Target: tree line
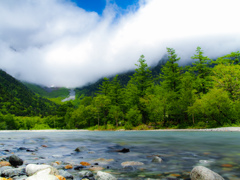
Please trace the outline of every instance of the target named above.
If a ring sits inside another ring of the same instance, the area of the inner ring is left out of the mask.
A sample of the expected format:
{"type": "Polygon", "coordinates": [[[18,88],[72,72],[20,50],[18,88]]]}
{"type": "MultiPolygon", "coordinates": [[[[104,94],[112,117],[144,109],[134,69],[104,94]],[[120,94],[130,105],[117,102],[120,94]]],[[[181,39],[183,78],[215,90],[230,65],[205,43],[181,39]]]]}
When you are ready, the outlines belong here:
{"type": "Polygon", "coordinates": [[[173,48],[167,48],[168,60],[161,68],[161,72],[157,77],[153,77],[150,68],[147,64],[143,54],[139,59],[136,65],[135,73],[131,76],[129,81],[126,86],[122,86],[118,79],[117,74],[111,82],[107,77],[100,86],[94,96],[87,96],[81,99],[78,108],[69,110],[66,115],[66,127],[71,128],[79,128],[94,127],[97,129],[115,129],[124,127],[126,129],[164,128],[169,127],[181,128],[194,127],[202,128],[235,125],[239,124],[240,114],[238,110],[240,106],[240,83],[239,79],[240,75],[240,65],[239,64],[240,52],[233,52],[215,60],[208,58],[200,47],[197,47],[196,52],[191,58],[195,61],[189,66],[181,67],[178,63],[180,59],[173,48]]]}
{"type": "Polygon", "coordinates": [[[49,115],[42,118],[38,117],[23,117],[6,115],[0,114],[0,127],[8,128],[14,121],[16,126],[11,129],[42,129],[46,128],[71,129],[80,129],[85,128],[106,130],[115,129],[144,129],[167,128],[205,128],[225,126],[240,126],[240,113],[238,110],[240,107],[240,65],[239,63],[240,55],[239,51],[230,53],[215,60],[208,58],[200,47],[197,47],[195,54],[191,57],[194,62],[190,65],[182,67],[178,63],[180,59],[173,48],[167,48],[168,58],[167,62],[163,65],[158,75],[153,77],[151,69],[146,62],[145,58],[142,54],[137,62],[135,71],[126,85],[121,84],[117,75],[111,80],[104,78],[103,82],[99,85],[98,90],[90,96],[80,96],[77,100],[60,105],[57,109],[54,114],[49,115]]]}

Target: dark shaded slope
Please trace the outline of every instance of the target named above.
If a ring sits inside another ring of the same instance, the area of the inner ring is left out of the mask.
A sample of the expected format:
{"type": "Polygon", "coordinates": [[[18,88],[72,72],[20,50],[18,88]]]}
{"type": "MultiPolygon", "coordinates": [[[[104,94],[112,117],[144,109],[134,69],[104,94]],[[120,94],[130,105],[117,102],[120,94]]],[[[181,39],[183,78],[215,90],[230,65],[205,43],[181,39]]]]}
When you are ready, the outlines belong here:
{"type": "Polygon", "coordinates": [[[19,116],[34,116],[38,115],[43,116],[54,114],[55,114],[57,108],[56,104],[50,101],[35,94],[19,81],[12,77],[2,70],[0,70],[0,112],[3,114],[13,114],[19,116]]]}

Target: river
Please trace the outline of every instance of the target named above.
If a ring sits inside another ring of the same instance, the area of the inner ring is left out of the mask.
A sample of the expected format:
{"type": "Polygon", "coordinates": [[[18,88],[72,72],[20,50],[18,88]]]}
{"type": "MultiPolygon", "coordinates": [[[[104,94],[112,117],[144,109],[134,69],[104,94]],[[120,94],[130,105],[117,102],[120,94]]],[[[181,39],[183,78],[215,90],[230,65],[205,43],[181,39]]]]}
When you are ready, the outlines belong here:
{"type": "Polygon", "coordinates": [[[62,102],[65,102],[71,100],[75,100],[75,93],[74,89],[70,89],[69,92],[69,97],[62,100],[62,102]]]}
{"type": "MultiPolygon", "coordinates": [[[[195,165],[202,165],[218,173],[226,179],[240,178],[240,132],[172,132],[150,131],[111,131],[113,132],[105,131],[59,132],[33,132],[0,132],[0,150],[1,156],[7,156],[14,153],[23,159],[25,164],[30,163],[45,163],[50,164],[55,161],[60,161],[77,165],[82,161],[93,163],[98,162],[105,170],[111,173],[120,180],[129,179],[146,179],[150,178],[155,179],[189,179],[189,174],[195,165]],[[120,163],[128,161],[137,161],[145,164],[141,166],[123,168],[120,163]],[[153,155],[158,155],[163,159],[163,163],[152,163],[153,155]],[[34,153],[19,150],[20,147],[36,150],[34,153]],[[128,148],[131,151],[126,153],[115,152],[124,148],[128,148]],[[78,147],[84,148],[84,151],[77,153],[74,150],[78,147]],[[111,161],[107,161],[101,162],[98,158],[111,159],[111,161]],[[42,145],[48,146],[44,149],[42,145]]],[[[70,173],[74,174],[75,170],[69,170],[70,173]]]]}

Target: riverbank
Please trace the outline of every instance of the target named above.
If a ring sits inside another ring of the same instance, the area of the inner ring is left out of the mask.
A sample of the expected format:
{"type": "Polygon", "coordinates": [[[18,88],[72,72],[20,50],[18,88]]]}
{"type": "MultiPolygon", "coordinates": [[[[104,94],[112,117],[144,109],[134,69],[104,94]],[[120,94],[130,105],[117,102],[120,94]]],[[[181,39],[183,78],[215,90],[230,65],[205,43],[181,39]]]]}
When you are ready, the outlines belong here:
{"type": "MultiPolygon", "coordinates": [[[[218,128],[200,129],[164,129],[146,130],[123,130],[125,129],[117,130],[115,131],[169,131],[184,132],[184,131],[188,132],[192,132],[196,131],[196,132],[200,131],[204,131],[223,132],[238,132],[240,131],[240,127],[220,127],[222,128],[218,128]]],[[[0,132],[77,132],[92,131],[90,130],[81,129],[75,130],[57,130],[53,129],[55,130],[0,130],[0,132]]],[[[102,131],[100,130],[92,130],[95,131],[102,131]]]]}

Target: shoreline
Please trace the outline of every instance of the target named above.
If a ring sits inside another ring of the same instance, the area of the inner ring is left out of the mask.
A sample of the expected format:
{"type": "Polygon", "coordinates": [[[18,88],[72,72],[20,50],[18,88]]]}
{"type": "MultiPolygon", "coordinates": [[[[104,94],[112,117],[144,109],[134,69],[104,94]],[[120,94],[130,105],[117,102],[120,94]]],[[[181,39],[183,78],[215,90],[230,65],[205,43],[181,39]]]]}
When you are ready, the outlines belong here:
{"type": "MultiPolygon", "coordinates": [[[[240,132],[240,127],[221,127],[219,128],[201,129],[164,129],[146,130],[111,130],[114,131],[131,131],[152,131],[173,132],[240,132]]],[[[87,130],[81,129],[77,130],[73,129],[75,130],[53,130],[49,129],[51,130],[0,130],[0,132],[87,132],[102,131],[100,130],[87,130]]]]}

